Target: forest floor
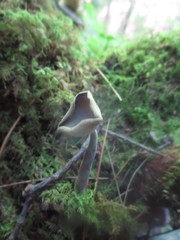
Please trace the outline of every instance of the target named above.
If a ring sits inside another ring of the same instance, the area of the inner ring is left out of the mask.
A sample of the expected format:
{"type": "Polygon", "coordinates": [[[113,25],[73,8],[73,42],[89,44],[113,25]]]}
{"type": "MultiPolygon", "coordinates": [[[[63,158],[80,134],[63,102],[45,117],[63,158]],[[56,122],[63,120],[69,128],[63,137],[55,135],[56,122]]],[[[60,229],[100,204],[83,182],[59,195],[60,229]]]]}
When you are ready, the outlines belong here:
{"type": "Polygon", "coordinates": [[[180,30],[128,42],[123,44],[119,43],[119,48],[113,49],[109,40],[107,55],[105,45],[100,46],[102,38],[86,46],[83,34],[73,26],[72,21],[62,14],[55,14],[49,4],[45,4],[44,11],[39,11],[40,7],[32,1],[27,2],[21,1],[15,4],[11,1],[1,1],[0,6],[0,111],[0,172],[0,239],[7,239],[13,230],[24,203],[22,192],[28,183],[34,184],[51,176],[65,165],[78,151],[83,141],[70,139],[59,142],[54,136],[59,122],[66,113],[76,94],[85,90],[91,91],[97,104],[101,110],[103,121],[98,128],[99,134],[97,151],[87,190],[81,196],[74,191],[74,180],[78,173],[79,163],[73,165],[63,179],[56,184],[51,183],[46,190],[33,196],[33,203],[25,220],[19,232],[18,239],[22,240],[51,239],[120,239],[129,240],[144,235],[146,236],[180,228],[180,192],[179,188],[180,178],[180,87],[179,83],[180,61],[180,30]]]}

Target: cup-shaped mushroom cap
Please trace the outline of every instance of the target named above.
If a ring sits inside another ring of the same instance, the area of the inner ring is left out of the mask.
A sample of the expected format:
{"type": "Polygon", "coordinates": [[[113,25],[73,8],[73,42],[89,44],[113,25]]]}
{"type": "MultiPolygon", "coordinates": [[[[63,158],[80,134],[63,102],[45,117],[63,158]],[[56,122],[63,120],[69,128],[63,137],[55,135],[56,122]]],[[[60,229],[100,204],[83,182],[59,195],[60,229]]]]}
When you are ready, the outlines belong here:
{"type": "Polygon", "coordinates": [[[90,91],[84,91],[76,95],[74,100],[68,111],[61,121],[60,122],[58,126],[57,133],[59,134],[63,134],[69,136],[80,137],[85,136],[89,134],[93,131],[95,130],[99,123],[103,121],[102,117],[101,112],[94,99],[90,91]]]}

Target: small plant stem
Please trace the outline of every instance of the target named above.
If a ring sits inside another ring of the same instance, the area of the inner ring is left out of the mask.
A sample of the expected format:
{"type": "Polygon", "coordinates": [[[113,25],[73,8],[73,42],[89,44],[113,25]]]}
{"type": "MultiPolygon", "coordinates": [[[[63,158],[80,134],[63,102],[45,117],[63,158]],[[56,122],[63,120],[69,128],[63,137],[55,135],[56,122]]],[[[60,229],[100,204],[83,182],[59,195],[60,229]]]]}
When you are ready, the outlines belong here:
{"type": "Polygon", "coordinates": [[[114,179],[116,186],[118,194],[121,204],[123,204],[123,203],[120,190],[119,187],[118,181],[117,180],[115,171],[112,159],[108,148],[106,144],[106,148],[110,162],[112,170],[114,177],[114,179]]]}
{"type": "Polygon", "coordinates": [[[8,132],[5,138],[4,139],[0,149],[0,159],[2,155],[6,144],[8,140],[16,126],[19,122],[21,118],[21,116],[19,116],[14,123],[8,132]]]}
{"type": "Polygon", "coordinates": [[[98,72],[108,84],[112,90],[118,98],[121,102],[122,100],[122,99],[118,92],[116,90],[111,83],[100,69],[97,67],[96,69],[98,72]]]}
{"type": "Polygon", "coordinates": [[[108,120],[105,133],[104,137],[104,141],[103,142],[101,151],[100,156],[100,158],[98,166],[97,174],[96,179],[94,193],[94,197],[96,194],[98,183],[100,172],[102,159],[104,151],[104,149],[106,141],[107,136],[107,132],[109,128],[110,123],[110,119],[108,119],[108,120]]]}

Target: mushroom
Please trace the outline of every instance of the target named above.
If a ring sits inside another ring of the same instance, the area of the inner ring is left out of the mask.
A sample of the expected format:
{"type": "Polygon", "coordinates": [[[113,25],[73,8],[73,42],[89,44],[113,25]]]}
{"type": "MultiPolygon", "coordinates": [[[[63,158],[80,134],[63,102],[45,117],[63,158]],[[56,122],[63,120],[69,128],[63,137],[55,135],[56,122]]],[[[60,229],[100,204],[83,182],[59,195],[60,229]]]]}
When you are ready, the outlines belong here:
{"type": "Polygon", "coordinates": [[[80,137],[89,136],[89,144],[87,149],[84,155],[84,158],[80,167],[77,179],[75,185],[75,190],[81,194],[85,189],[87,185],[89,176],[94,158],[96,153],[97,145],[97,133],[96,129],[99,123],[101,123],[103,119],[100,110],[95,101],[90,91],[84,91],[77,94],[73,102],[68,111],[60,122],[57,129],[57,135],[63,135],[75,137],[80,137]]]}

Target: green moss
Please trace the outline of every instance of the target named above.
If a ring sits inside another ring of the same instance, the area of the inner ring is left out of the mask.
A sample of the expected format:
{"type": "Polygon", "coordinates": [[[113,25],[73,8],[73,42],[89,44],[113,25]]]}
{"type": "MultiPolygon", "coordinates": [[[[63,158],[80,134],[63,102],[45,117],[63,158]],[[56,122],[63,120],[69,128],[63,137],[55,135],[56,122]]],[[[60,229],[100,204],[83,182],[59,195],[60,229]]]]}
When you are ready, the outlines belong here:
{"type": "MultiPolygon", "coordinates": [[[[50,190],[44,191],[41,195],[43,204],[45,209],[53,209],[61,215],[55,216],[61,220],[56,222],[56,228],[58,227],[57,222],[59,223],[65,233],[68,230],[72,237],[76,236],[77,229],[81,229],[83,225],[86,226],[86,231],[90,233],[88,239],[95,239],[99,235],[101,240],[102,235],[106,234],[106,240],[107,236],[117,238],[123,237],[123,239],[131,239],[136,225],[130,213],[131,209],[120,204],[116,201],[108,200],[98,194],[98,196],[95,202],[94,198],[94,194],[92,190],[88,190],[81,195],[78,194],[72,190],[71,184],[67,183],[57,184],[55,188],[50,190]]],[[[52,228],[53,222],[51,226],[52,228]]]]}
{"type": "MultiPolygon", "coordinates": [[[[1,121],[0,130],[0,143],[2,143],[14,123],[19,116],[22,118],[14,129],[3,151],[0,163],[0,184],[8,183],[36,178],[47,177],[64,165],[68,158],[75,151],[73,146],[61,151],[59,145],[55,140],[54,133],[58,123],[66,111],[69,104],[76,93],[83,89],[83,82],[86,77],[90,77],[89,67],[85,67],[80,57],[82,55],[77,38],[77,32],[74,30],[72,22],[61,14],[48,15],[44,10],[38,11],[31,10],[31,12],[18,8],[25,5],[20,2],[11,8],[6,6],[11,6],[11,1],[0,3],[2,7],[0,11],[0,117],[1,121]]],[[[13,199],[19,199],[24,186],[22,185],[11,190],[7,189],[10,204],[13,199]]],[[[0,235],[7,236],[12,229],[12,225],[8,224],[8,218],[4,217],[0,235]]],[[[13,209],[19,208],[19,202],[14,201],[13,209]]],[[[2,193],[1,198],[5,201],[2,193]]],[[[24,239],[25,235],[21,238],[24,239]]]]}
{"type": "Polygon", "coordinates": [[[4,190],[0,189],[0,193],[2,197],[1,196],[0,205],[0,213],[1,217],[0,222],[0,231],[1,237],[2,239],[6,239],[11,232],[16,220],[16,210],[14,205],[14,201],[4,190]]]}
{"type": "Polygon", "coordinates": [[[142,140],[150,136],[149,135],[150,131],[154,131],[158,134],[164,135],[169,134],[174,134],[180,124],[178,120],[180,109],[179,100],[180,102],[179,91],[179,79],[178,74],[180,70],[179,51],[179,47],[178,43],[180,39],[180,34],[179,30],[174,32],[136,41],[127,44],[113,53],[106,59],[101,68],[107,77],[119,93],[123,99],[123,100],[120,104],[115,95],[112,94],[112,90],[107,87],[106,89],[108,101],[103,104],[106,117],[114,115],[120,108],[122,111],[120,118],[112,118],[112,124],[117,127],[120,124],[123,128],[131,127],[136,133],[136,137],[142,140]]]}
{"type": "MultiPolygon", "coordinates": [[[[95,85],[98,89],[99,104],[103,113],[104,121],[110,118],[111,121],[109,129],[131,138],[137,142],[142,143],[155,149],[164,142],[161,140],[168,135],[173,137],[175,145],[179,144],[180,113],[179,96],[180,89],[178,72],[180,71],[180,53],[179,49],[180,31],[175,31],[164,34],[161,34],[144,39],[124,43],[123,46],[112,52],[101,65],[100,69],[105,75],[123,99],[121,103],[110,87],[96,71],[96,80],[95,85]]],[[[140,185],[142,184],[138,180],[138,176],[142,176],[143,171],[150,176],[152,172],[146,166],[142,166],[136,175],[136,170],[140,167],[143,162],[148,160],[149,152],[144,155],[138,152],[143,151],[134,145],[120,139],[109,136],[106,143],[109,149],[109,154],[105,149],[101,171],[102,176],[112,177],[112,171],[107,162],[110,157],[113,162],[117,179],[121,193],[127,191],[127,187],[132,179],[130,187],[136,189],[127,194],[128,198],[127,202],[135,204],[138,199],[143,196],[144,204],[147,204],[148,194],[144,193],[140,185]]],[[[169,205],[174,204],[175,207],[179,206],[179,192],[177,188],[179,181],[179,167],[177,164],[175,169],[169,174],[168,183],[162,184],[157,180],[157,185],[160,187],[155,188],[154,182],[152,182],[154,192],[153,193],[156,199],[160,199],[169,205]],[[171,197],[167,197],[172,192],[178,199],[176,203],[171,197]],[[162,191],[168,189],[167,194],[162,191]],[[171,184],[171,187],[167,186],[171,184]]],[[[112,180],[111,183],[105,182],[98,187],[106,197],[114,199],[117,195],[117,189],[112,190],[115,184],[112,180]]],[[[150,192],[150,188],[151,183],[147,181],[147,192],[150,192]]],[[[168,162],[170,167],[174,162],[168,162]]],[[[164,168],[164,175],[167,170],[164,168]]],[[[152,204],[156,204],[155,200],[152,204]]]]}

